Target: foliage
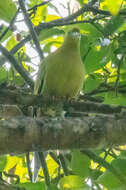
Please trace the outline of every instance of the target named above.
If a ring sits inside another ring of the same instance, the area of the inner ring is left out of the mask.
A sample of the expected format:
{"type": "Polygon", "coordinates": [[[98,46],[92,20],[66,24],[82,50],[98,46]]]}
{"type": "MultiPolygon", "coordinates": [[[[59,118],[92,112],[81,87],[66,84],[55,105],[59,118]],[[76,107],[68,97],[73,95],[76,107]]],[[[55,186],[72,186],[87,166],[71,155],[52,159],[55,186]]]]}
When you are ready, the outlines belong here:
{"type": "MultiPolygon", "coordinates": [[[[82,92],[88,96],[98,97],[96,98],[102,97],[104,103],[109,104],[126,105],[125,97],[126,89],[126,46],[125,42],[126,38],[126,24],[125,22],[126,0],[100,0],[93,13],[94,7],[88,11],[86,11],[73,20],[75,25],[80,29],[81,35],[80,50],[83,63],[86,69],[86,74],[85,81],[82,92]]],[[[47,158],[47,164],[51,181],[51,186],[47,189],[54,190],[92,190],[90,189],[121,190],[126,189],[126,176],[126,147],[117,147],[117,149],[94,150],[89,150],[88,154],[73,149],[70,154],[65,156],[65,161],[68,171],[68,175],[64,176],[63,170],[60,165],[55,162],[49,155],[47,158]]],[[[17,47],[28,34],[28,33],[21,16],[11,23],[19,5],[17,1],[11,0],[0,1],[0,40],[7,50],[11,52],[17,61],[17,63],[23,67],[31,77],[35,77],[39,62],[33,41],[32,40],[28,43],[24,43],[19,49],[17,47]],[[24,27],[20,27],[20,21],[24,27]],[[13,53],[15,47],[18,49],[13,53]]],[[[29,0],[27,3],[28,13],[35,28],[38,34],[38,38],[45,56],[62,44],[64,35],[66,31],[74,25],[67,23],[70,20],[64,20],[54,21],[52,25],[50,25],[50,21],[61,19],[61,14],[62,12],[57,5],[50,1],[48,4],[37,6],[43,2],[40,0],[29,0]],[[46,22],[47,24],[42,27],[40,25],[46,22]]],[[[18,155],[12,156],[8,155],[0,156],[0,171],[3,179],[19,187],[24,187],[28,190],[37,189],[41,189],[45,190],[46,188],[42,169],[40,170],[38,180],[35,184],[30,182],[28,174],[25,155],[18,155]]],[[[20,88],[29,87],[26,81],[10,63],[0,54],[0,86],[9,85],[17,86],[20,88]]],[[[88,0],[77,0],[81,8],[85,3],[89,3],[88,0]]],[[[66,9],[68,14],[72,14],[70,7],[69,5],[66,9]]],[[[31,153],[30,159],[31,161],[33,157],[31,153]]],[[[62,1],[62,7],[64,2],[62,1]]]]}

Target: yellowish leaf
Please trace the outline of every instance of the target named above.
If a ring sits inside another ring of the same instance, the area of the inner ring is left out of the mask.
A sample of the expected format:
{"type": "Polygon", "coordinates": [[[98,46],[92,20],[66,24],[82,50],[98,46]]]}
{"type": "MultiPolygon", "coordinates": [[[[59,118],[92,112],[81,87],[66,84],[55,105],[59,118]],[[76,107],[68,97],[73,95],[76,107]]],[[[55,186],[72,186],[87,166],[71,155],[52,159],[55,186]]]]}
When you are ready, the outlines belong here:
{"type": "Polygon", "coordinates": [[[101,8],[105,10],[109,10],[112,15],[117,15],[119,11],[120,7],[122,3],[122,0],[107,0],[103,1],[100,5],[100,9],[101,8]]]}
{"type": "Polygon", "coordinates": [[[38,7],[35,13],[35,15],[32,15],[32,23],[36,26],[41,22],[44,20],[45,20],[47,12],[47,7],[45,6],[41,6],[39,7],[38,7]]]}
{"type": "Polygon", "coordinates": [[[49,22],[53,20],[59,19],[62,18],[56,15],[48,15],[45,20],[47,22],[49,22]]]}

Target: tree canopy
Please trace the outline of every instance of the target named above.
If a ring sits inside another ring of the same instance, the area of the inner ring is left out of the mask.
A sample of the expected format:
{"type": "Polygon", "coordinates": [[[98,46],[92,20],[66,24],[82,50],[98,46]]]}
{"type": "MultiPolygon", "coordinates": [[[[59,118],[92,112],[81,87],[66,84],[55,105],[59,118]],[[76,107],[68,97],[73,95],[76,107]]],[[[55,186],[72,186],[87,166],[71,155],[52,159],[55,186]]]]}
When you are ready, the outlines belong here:
{"type": "Polygon", "coordinates": [[[126,28],[126,0],[71,0],[63,1],[49,0],[45,1],[41,0],[1,0],[0,3],[0,154],[0,189],[21,190],[44,189],[53,190],[126,190],[126,131],[125,127],[126,105],[126,28]],[[36,78],[40,62],[49,54],[62,45],[65,33],[74,26],[79,27],[81,35],[80,48],[81,58],[86,70],[86,74],[82,91],[77,101],[67,101],[63,100],[62,107],[66,114],[65,118],[33,118],[32,114],[33,106],[41,107],[52,103],[58,104],[59,100],[50,101],[43,99],[41,95],[33,95],[34,82],[36,78]],[[33,155],[31,152],[43,149],[49,152],[46,158],[45,169],[41,169],[36,183],[31,182],[33,171],[31,171],[33,155]],[[65,152],[59,151],[58,149],[65,150],[65,152]],[[43,140],[40,139],[43,134],[43,140]]]}

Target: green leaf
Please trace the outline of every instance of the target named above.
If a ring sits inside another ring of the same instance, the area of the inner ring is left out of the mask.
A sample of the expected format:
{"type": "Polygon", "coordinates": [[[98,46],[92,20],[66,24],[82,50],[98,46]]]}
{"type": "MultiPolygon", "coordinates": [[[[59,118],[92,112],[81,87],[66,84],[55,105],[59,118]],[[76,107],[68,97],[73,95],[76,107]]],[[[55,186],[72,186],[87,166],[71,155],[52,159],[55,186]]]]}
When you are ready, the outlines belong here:
{"type": "Polygon", "coordinates": [[[110,190],[114,190],[120,187],[121,187],[121,183],[118,179],[118,178],[114,176],[111,172],[107,170],[103,175],[98,178],[97,182],[101,184],[105,187],[109,189],[110,190]]]}
{"type": "Polygon", "coordinates": [[[87,93],[95,89],[99,86],[102,81],[102,79],[101,75],[95,75],[97,74],[93,75],[89,75],[85,80],[84,85],[84,92],[87,93]]]}
{"type": "MultiPolygon", "coordinates": [[[[9,30],[1,40],[1,42],[6,41],[4,40],[8,39],[9,35],[10,37],[12,33],[13,32],[9,30]]],[[[0,29],[0,37],[6,29],[7,27],[6,26],[2,26],[0,29]]]]}
{"type": "Polygon", "coordinates": [[[47,190],[60,190],[56,185],[52,184],[48,187],[47,188],[46,186],[47,190]]]}
{"type": "Polygon", "coordinates": [[[89,175],[90,159],[88,158],[89,157],[83,154],[79,152],[81,151],[74,151],[72,152],[72,156],[71,167],[72,169],[75,174],[83,177],[87,177],[89,175]]]}
{"type": "Polygon", "coordinates": [[[120,158],[125,158],[126,160],[126,150],[122,150],[124,151],[121,151],[120,158]]]}
{"type": "MultiPolygon", "coordinates": [[[[105,157],[105,160],[109,163],[111,163],[114,158],[112,158],[114,157],[109,154],[108,153],[106,157],[106,152],[102,152],[101,154],[100,152],[100,157],[104,159],[105,157]]],[[[106,151],[107,151],[107,150],[106,149],[106,151]]]]}
{"type": "Polygon", "coordinates": [[[1,157],[0,155],[0,171],[3,171],[6,165],[7,161],[7,156],[6,155],[2,155],[1,157]]]}
{"type": "Polygon", "coordinates": [[[92,47],[91,49],[84,60],[83,59],[86,69],[86,73],[89,73],[95,71],[104,67],[110,59],[111,52],[112,50],[111,51],[111,46],[94,46],[96,47],[92,47]]]}
{"type": "Polygon", "coordinates": [[[0,83],[2,83],[8,80],[8,71],[3,67],[1,67],[0,70],[0,83]]]}
{"type": "Polygon", "coordinates": [[[107,36],[111,35],[115,32],[122,26],[125,21],[124,18],[119,15],[115,16],[114,16],[110,19],[108,21],[105,25],[104,28],[104,32],[105,36],[107,36]]]}
{"type": "Polygon", "coordinates": [[[85,185],[84,180],[82,177],[74,175],[69,175],[71,176],[66,176],[60,179],[59,184],[58,184],[61,189],[62,190],[68,189],[71,190],[81,190],[79,189],[84,188],[85,185]]]}
{"type": "Polygon", "coordinates": [[[37,5],[38,4],[43,2],[40,0],[29,0],[28,3],[28,4],[30,8],[37,5]]]}
{"type": "Polygon", "coordinates": [[[91,179],[95,180],[99,179],[97,178],[103,174],[103,172],[97,169],[92,169],[90,175],[91,175],[91,179]]]}
{"type": "Polygon", "coordinates": [[[116,95],[115,92],[108,92],[110,93],[106,93],[105,96],[104,103],[107,104],[114,104],[119,105],[126,106],[126,103],[125,98],[126,98],[124,94],[118,93],[116,97],[116,95]]]}
{"type": "Polygon", "coordinates": [[[43,182],[39,183],[41,182],[36,182],[38,183],[24,183],[16,185],[15,186],[19,187],[23,187],[27,189],[28,190],[36,190],[34,189],[41,190],[46,190],[45,183],[43,182]]]}
{"type": "Polygon", "coordinates": [[[51,48],[52,46],[56,46],[56,48],[58,44],[58,46],[61,45],[61,42],[59,42],[55,40],[50,42],[49,42],[44,46],[43,51],[49,53],[50,53],[51,48]]]}
{"type": "Polygon", "coordinates": [[[107,4],[108,9],[111,13],[113,15],[117,15],[120,7],[121,7],[122,0],[115,0],[117,1],[113,0],[105,0],[107,4]]]}
{"type": "Polygon", "coordinates": [[[8,41],[6,45],[7,50],[11,50],[18,42],[16,40],[14,36],[12,36],[8,41]]]}
{"type": "Polygon", "coordinates": [[[15,3],[11,0],[3,0],[5,1],[0,0],[0,19],[2,19],[6,21],[7,22],[8,22],[12,19],[15,14],[17,9],[15,3]]]}
{"type": "Polygon", "coordinates": [[[46,39],[55,35],[59,35],[64,34],[64,31],[63,30],[56,28],[52,28],[54,29],[48,30],[50,29],[42,30],[39,35],[39,40],[42,41],[46,39]]]}
{"type": "Polygon", "coordinates": [[[83,56],[87,55],[90,44],[90,43],[89,39],[87,35],[81,35],[80,47],[80,51],[81,57],[85,57],[83,56]]]}
{"type": "MultiPolygon", "coordinates": [[[[125,190],[125,188],[117,177],[109,171],[107,170],[103,175],[99,177],[98,182],[102,184],[104,186],[110,189],[113,189],[114,190],[119,188],[121,190],[125,190]]],[[[116,169],[120,174],[121,172],[123,177],[123,174],[125,179],[126,174],[126,158],[118,158],[113,160],[111,166],[112,164],[112,167],[116,169]]]]}
{"type": "Polygon", "coordinates": [[[18,74],[15,76],[14,77],[13,82],[18,86],[22,86],[24,83],[24,79],[18,74]]]}
{"type": "Polygon", "coordinates": [[[41,22],[45,20],[47,13],[47,6],[43,5],[45,6],[41,6],[36,9],[35,14],[33,12],[32,19],[32,23],[36,26],[41,22]]]}
{"type": "Polygon", "coordinates": [[[81,32],[81,34],[86,35],[87,35],[90,41],[90,42],[95,40],[101,37],[103,37],[103,35],[102,31],[97,28],[100,28],[101,30],[101,26],[99,24],[95,25],[93,25],[89,23],[84,23],[86,24],[78,24],[77,27],[79,27],[81,32]]]}
{"type": "Polygon", "coordinates": [[[117,169],[121,172],[122,172],[123,175],[126,176],[126,158],[119,158],[112,161],[112,166],[117,169]]]}

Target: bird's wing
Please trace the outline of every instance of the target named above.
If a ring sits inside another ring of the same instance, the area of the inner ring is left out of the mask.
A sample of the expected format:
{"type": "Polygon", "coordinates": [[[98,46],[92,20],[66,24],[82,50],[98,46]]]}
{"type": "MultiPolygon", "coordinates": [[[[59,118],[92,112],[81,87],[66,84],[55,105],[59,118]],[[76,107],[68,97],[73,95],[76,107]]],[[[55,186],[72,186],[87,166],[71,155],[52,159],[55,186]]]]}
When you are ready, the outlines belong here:
{"type": "Polygon", "coordinates": [[[39,68],[37,78],[35,82],[34,90],[34,94],[36,95],[41,93],[42,89],[43,82],[45,75],[46,69],[46,65],[44,60],[40,65],[39,68]]]}

